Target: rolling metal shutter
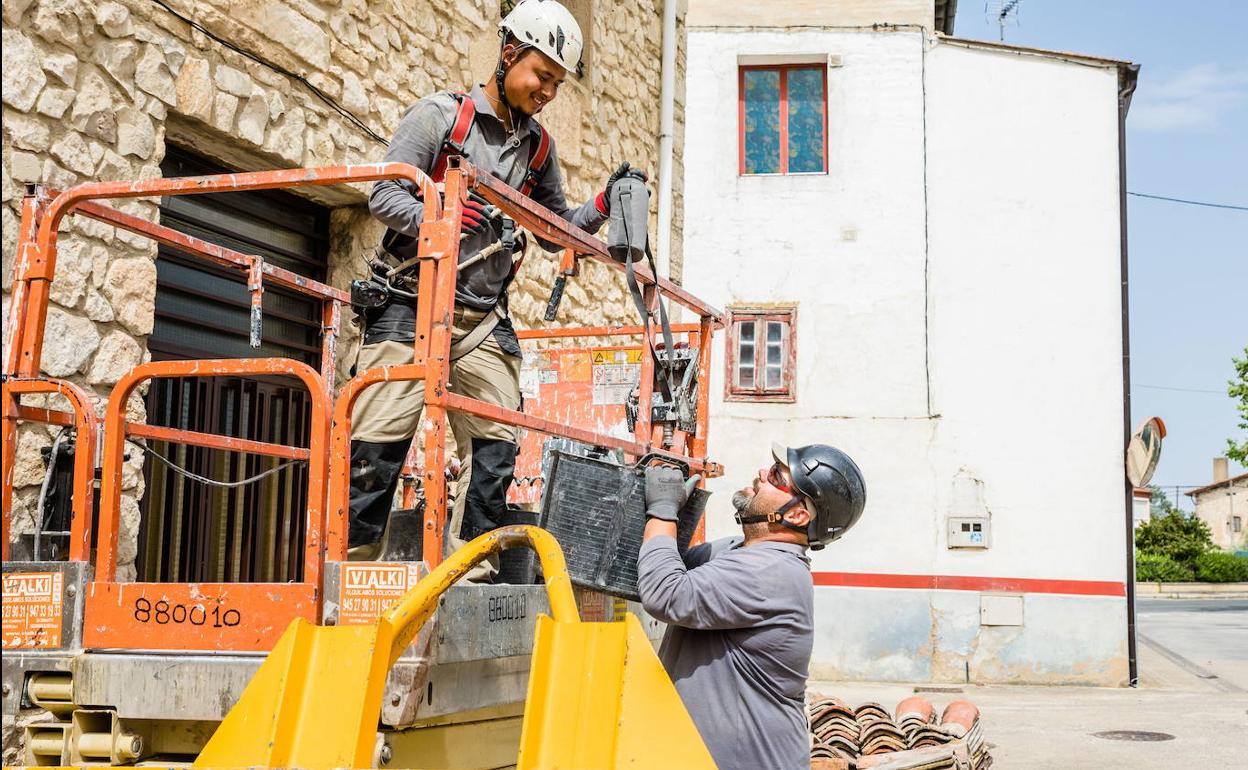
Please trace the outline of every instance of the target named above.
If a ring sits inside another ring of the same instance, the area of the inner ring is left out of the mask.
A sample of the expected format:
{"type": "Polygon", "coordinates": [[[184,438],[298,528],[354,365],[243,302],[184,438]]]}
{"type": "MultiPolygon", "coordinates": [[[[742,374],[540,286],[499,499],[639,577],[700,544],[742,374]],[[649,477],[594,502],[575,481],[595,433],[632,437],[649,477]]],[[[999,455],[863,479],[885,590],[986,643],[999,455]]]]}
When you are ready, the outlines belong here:
{"type": "MultiPolygon", "coordinates": [[[[144,461],[147,486],[140,529],[138,578],[151,581],[281,582],[301,579],[307,468],[299,463],[245,487],[225,488],[207,485],[176,473],[151,455],[144,461]]],[[[262,347],[249,346],[249,295],[241,278],[162,246],[157,263],[156,324],[147,344],[154,360],[282,356],[319,366],[320,303],[287,292],[265,288],[262,347]]],[[[169,197],[161,200],[161,224],[245,253],[260,254],[268,261],[320,281],[325,278],[328,243],[328,209],[277,190],[169,197]]],[[[308,445],[309,402],[301,386],[283,378],[263,380],[220,377],[154,380],[147,394],[148,423],[283,444],[308,445]]],[[[279,459],[152,441],[150,447],[186,470],[219,481],[238,481],[275,467],[279,459]]],[[[161,167],[165,177],[222,173],[227,171],[171,146],[161,167]]]]}

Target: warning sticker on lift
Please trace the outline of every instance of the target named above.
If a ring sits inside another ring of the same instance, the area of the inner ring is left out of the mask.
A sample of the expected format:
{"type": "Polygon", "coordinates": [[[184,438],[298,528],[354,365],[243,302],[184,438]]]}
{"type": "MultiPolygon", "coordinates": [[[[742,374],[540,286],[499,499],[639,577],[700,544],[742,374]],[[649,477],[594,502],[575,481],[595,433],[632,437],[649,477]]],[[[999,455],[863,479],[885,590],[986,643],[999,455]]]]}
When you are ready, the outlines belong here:
{"type": "Polygon", "coordinates": [[[541,398],[541,385],[554,384],[559,382],[559,372],[549,353],[529,351],[524,353],[522,360],[520,375],[520,391],[525,400],[537,401],[541,398]]]}
{"type": "Polygon", "coordinates": [[[4,649],[56,648],[61,647],[63,573],[58,572],[40,573],[12,573],[3,575],[2,645],[4,649]]]}
{"type": "Polygon", "coordinates": [[[341,578],[338,625],[361,625],[375,622],[381,613],[387,610],[419,580],[418,564],[343,563],[341,578]]]}
{"type": "Polygon", "coordinates": [[[527,351],[523,354],[519,380],[520,390],[524,400],[534,400],[540,398],[540,357],[538,352],[527,351]]]}
{"type": "Polygon", "coordinates": [[[611,405],[624,404],[633,387],[640,381],[641,357],[641,350],[595,349],[589,352],[592,370],[592,404],[597,405],[611,405]]]}
{"type": "Polygon", "coordinates": [[[623,619],[624,615],[627,611],[627,605],[624,599],[578,586],[573,586],[573,592],[581,619],[585,622],[612,622],[623,619]]]}

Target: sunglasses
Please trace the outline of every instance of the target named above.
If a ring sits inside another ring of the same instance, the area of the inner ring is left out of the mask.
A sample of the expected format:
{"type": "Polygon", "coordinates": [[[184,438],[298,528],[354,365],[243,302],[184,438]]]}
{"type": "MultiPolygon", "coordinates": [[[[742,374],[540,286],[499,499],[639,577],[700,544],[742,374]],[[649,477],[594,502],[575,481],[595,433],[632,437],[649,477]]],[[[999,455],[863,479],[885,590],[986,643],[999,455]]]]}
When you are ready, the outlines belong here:
{"type": "Polygon", "coordinates": [[[777,461],[770,469],[766,478],[767,482],[781,491],[794,496],[801,495],[793,484],[790,472],[785,465],[777,461]]]}

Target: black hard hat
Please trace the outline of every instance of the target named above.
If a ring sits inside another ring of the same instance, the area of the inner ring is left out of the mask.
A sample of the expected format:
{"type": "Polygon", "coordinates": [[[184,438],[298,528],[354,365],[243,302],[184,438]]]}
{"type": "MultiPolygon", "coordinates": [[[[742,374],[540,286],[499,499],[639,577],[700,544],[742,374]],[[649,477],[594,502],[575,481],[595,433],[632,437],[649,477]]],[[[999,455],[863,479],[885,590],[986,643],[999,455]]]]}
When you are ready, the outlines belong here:
{"type": "Polygon", "coordinates": [[[773,444],[773,457],[789,468],[795,488],[813,504],[811,520],[807,528],[807,536],[811,550],[818,550],[838,539],[860,519],[865,505],[865,483],[861,471],[851,458],[840,450],[827,445],[817,444],[794,448],[773,444]]]}

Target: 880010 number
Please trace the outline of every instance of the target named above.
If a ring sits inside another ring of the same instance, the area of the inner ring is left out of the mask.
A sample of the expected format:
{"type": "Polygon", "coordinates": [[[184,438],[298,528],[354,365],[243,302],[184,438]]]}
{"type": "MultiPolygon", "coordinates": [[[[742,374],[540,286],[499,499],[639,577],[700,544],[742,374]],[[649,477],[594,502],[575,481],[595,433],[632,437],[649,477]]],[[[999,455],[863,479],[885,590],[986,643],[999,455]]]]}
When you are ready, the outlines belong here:
{"type": "Polygon", "coordinates": [[[175,624],[189,624],[195,626],[203,626],[208,625],[213,628],[234,627],[239,625],[242,619],[240,611],[236,609],[222,609],[219,605],[208,609],[200,605],[189,606],[178,603],[172,604],[166,600],[162,599],[153,603],[145,597],[138,597],[134,603],[134,619],[141,623],[155,623],[160,625],[175,624]]]}

